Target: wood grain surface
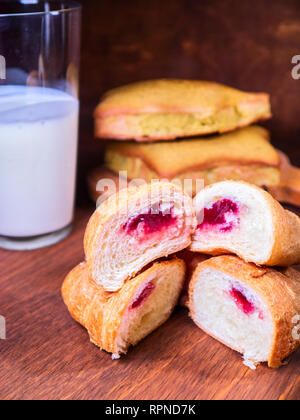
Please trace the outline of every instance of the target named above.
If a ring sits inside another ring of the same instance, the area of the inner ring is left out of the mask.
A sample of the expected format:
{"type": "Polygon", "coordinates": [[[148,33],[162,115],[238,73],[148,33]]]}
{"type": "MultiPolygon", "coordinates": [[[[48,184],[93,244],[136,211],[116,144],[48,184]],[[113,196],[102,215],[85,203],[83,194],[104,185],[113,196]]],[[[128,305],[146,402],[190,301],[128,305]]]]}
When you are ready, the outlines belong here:
{"type": "Polygon", "coordinates": [[[254,372],[243,366],[241,356],[207,336],[192,323],[185,309],[178,309],[168,322],[136,347],[130,350],[129,354],[119,361],[112,361],[109,355],[100,351],[90,343],[86,331],[71,319],[65,308],[60,295],[60,288],[65,275],[83,258],[82,240],[86,223],[94,208],[77,209],[73,233],[67,240],[53,247],[31,252],[17,253],[0,250],[0,286],[1,290],[0,314],[7,318],[7,339],[0,341],[0,399],[204,399],[300,399],[300,351],[290,358],[288,365],[278,370],[271,370],[262,365],[254,372]]]}

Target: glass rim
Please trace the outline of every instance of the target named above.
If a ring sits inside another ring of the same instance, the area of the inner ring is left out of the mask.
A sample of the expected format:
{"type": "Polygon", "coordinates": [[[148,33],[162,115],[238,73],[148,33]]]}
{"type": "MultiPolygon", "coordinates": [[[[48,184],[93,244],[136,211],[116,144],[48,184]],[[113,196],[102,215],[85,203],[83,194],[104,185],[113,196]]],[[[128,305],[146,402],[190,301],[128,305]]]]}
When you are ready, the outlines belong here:
{"type": "MultiPolygon", "coordinates": [[[[79,2],[71,0],[60,0],[55,3],[65,4],[66,7],[63,7],[52,10],[47,11],[27,12],[3,13],[0,12],[0,18],[7,17],[18,17],[35,16],[52,15],[56,16],[60,14],[74,12],[82,9],[82,5],[79,2]]],[[[52,3],[52,0],[37,0],[37,3],[31,3],[33,5],[52,3]]],[[[30,5],[30,3],[22,3],[22,2],[17,0],[14,2],[24,6],[30,5]]],[[[0,0],[0,5],[9,2],[0,0]]]]}

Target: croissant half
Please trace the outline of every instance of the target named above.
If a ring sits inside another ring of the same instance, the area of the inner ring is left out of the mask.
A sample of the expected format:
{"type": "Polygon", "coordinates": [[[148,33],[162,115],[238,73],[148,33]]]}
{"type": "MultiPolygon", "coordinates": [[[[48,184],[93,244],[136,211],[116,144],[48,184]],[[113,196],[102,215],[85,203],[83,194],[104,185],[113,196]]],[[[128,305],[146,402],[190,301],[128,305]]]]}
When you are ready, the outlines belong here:
{"type": "Polygon", "coordinates": [[[97,286],[90,277],[86,262],[78,266],[65,279],[62,289],[63,298],[72,317],[87,329],[92,342],[102,349],[113,354],[117,359],[121,354],[125,354],[130,346],[135,345],[141,340],[165,322],[170,316],[179,298],[185,279],[185,263],[177,258],[172,260],[156,263],[141,274],[125,283],[120,291],[113,293],[106,292],[101,286],[97,286]]]}
{"type": "Polygon", "coordinates": [[[110,197],[99,207],[92,217],[88,225],[85,236],[85,252],[91,276],[96,283],[108,291],[116,291],[120,289],[126,280],[134,276],[150,263],[160,258],[168,256],[188,247],[191,243],[191,239],[196,226],[196,219],[191,198],[174,185],[166,182],[157,182],[152,184],[122,190],[118,193],[110,197]]]}
{"type": "Polygon", "coordinates": [[[192,319],[204,331],[224,344],[244,355],[245,363],[253,369],[259,362],[268,362],[269,367],[276,368],[281,366],[283,360],[300,346],[299,330],[300,298],[300,273],[292,268],[285,269],[278,271],[271,268],[259,268],[253,264],[247,263],[234,256],[220,256],[208,260],[199,264],[191,281],[189,293],[189,305],[192,319]]]}
{"type": "Polygon", "coordinates": [[[237,255],[248,262],[252,262],[258,265],[279,266],[287,266],[300,263],[300,220],[298,216],[286,210],[267,192],[255,186],[242,182],[224,181],[205,188],[196,196],[194,202],[197,213],[198,224],[190,250],[198,252],[202,252],[213,255],[232,253],[237,255]]]}

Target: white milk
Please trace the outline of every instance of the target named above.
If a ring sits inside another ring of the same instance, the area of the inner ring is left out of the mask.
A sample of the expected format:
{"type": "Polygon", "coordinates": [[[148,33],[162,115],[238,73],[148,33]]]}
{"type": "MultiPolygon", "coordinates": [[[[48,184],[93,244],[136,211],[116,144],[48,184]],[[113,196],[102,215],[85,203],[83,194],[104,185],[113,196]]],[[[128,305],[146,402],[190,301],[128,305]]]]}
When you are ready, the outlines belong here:
{"type": "Polygon", "coordinates": [[[72,221],[75,190],[79,102],[71,96],[55,89],[34,87],[16,86],[0,86],[0,236],[17,237],[28,237],[46,234],[59,230],[69,225],[72,221]]]}

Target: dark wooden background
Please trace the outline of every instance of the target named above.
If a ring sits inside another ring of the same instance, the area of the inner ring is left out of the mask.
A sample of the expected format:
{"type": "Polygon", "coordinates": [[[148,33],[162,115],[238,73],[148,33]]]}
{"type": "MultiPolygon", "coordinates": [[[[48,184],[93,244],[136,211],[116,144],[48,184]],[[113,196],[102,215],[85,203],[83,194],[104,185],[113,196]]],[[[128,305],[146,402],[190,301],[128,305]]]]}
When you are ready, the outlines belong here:
{"type": "Polygon", "coordinates": [[[273,120],[267,124],[272,130],[274,144],[289,154],[295,164],[300,165],[300,150],[299,146],[300,130],[300,80],[296,81],[291,76],[292,65],[291,60],[293,56],[300,53],[300,0],[127,0],[83,0],[83,32],[81,86],[82,109],[79,171],[79,182],[80,198],[85,197],[85,176],[89,168],[99,164],[101,157],[101,142],[93,141],[93,124],[92,113],[101,95],[108,89],[139,80],[164,77],[194,78],[221,82],[250,91],[265,91],[271,94],[274,116],[273,120]]]}

